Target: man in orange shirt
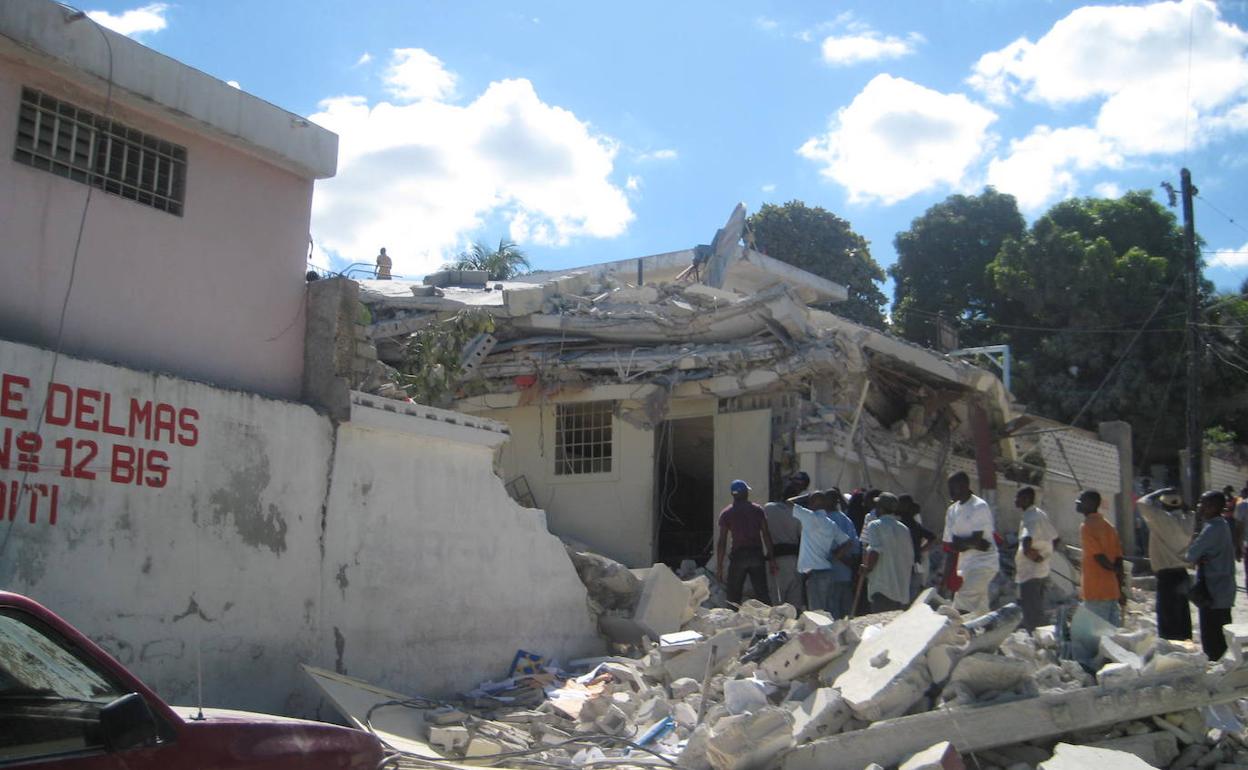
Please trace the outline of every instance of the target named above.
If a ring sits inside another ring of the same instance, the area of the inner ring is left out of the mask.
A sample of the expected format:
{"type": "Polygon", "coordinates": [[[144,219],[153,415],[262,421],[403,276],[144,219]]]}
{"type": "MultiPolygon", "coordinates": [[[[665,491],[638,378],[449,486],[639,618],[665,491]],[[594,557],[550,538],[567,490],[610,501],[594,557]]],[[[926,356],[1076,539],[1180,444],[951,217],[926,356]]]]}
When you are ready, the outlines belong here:
{"type": "Polygon", "coordinates": [[[1126,595],[1123,589],[1123,551],[1116,531],[1099,512],[1101,497],[1097,491],[1084,490],[1077,499],[1077,511],[1086,517],[1081,527],[1082,567],[1082,591],[1083,605],[1090,611],[1116,626],[1121,625],[1121,612],[1126,602],[1126,595]]]}

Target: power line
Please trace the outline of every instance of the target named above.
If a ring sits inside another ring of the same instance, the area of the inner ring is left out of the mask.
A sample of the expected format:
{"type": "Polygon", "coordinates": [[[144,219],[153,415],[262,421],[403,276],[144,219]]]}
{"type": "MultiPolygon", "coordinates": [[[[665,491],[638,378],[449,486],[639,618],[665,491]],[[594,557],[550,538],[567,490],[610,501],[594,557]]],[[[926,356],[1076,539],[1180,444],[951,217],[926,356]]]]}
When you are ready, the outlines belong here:
{"type": "MultiPolygon", "coordinates": [[[[1207,206],[1227,220],[1230,223],[1247,234],[1248,234],[1248,228],[1241,224],[1235,219],[1202,196],[1198,194],[1195,197],[1207,206]]],[[[1242,251],[1226,252],[1227,253],[1246,253],[1242,251]]]]}

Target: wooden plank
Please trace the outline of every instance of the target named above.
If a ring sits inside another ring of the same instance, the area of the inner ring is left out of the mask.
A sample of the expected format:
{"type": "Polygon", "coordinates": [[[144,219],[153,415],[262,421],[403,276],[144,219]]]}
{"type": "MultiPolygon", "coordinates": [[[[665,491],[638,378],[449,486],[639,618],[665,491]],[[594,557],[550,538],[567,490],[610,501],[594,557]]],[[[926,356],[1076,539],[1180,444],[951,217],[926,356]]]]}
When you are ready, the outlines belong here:
{"type": "Polygon", "coordinates": [[[1004,703],[933,711],[876,723],[869,728],[833,736],[800,746],[783,757],[783,770],[858,770],[873,762],[886,766],[896,765],[915,752],[947,739],[962,753],[1009,745],[1171,712],[1248,697],[1248,668],[1225,675],[1191,673],[1138,679],[1127,685],[1087,688],[1004,703]]]}

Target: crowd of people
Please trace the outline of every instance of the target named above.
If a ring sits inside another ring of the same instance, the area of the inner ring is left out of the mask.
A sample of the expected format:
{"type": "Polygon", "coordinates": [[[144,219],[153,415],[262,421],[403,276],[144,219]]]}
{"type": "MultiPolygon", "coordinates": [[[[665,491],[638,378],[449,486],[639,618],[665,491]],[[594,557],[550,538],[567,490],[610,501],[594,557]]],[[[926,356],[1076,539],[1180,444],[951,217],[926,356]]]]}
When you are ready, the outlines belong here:
{"type": "MultiPolygon", "coordinates": [[[[834,618],[906,608],[927,585],[937,585],[959,611],[973,616],[990,612],[990,586],[1001,570],[1000,548],[1004,543],[990,504],[973,492],[968,474],[959,472],[948,477],[949,502],[942,536],[923,527],[920,507],[911,496],[880,490],[812,490],[809,474],[798,472],[787,480],[781,499],[761,506],[750,500],[751,487],[741,479],[731,483],[732,503],[720,512],[715,571],[732,603],[741,603],[748,578],[755,598],[828,612],[834,618]],[[943,559],[927,558],[938,547],[943,559]]],[[[1201,645],[1210,659],[1219,659],[1227,647],[1221,628],[1230,622],[1236,592],[1235,563],[1243,553],[1241,534],[1248,523],[1248,486],[1238,499],[1224,491],[1205,492],[1194,513],[1187,512],[1179,494],[1169,487],[1144,495],[1136,504],[1147,530],[1148,558],[1156,577],[1156,608],[1158,635],[1174,640],[1193,638],[1190,605],[1197,607],[1201,645]]],[[[1076,511],[1084,517],[1080,530],[1082,606],[1110,624],[1121,625],[1127,598],[1123,548],[1116,530],[1101,513],[1102,497],[1096,490],[1085,490],[1077,497],[1076,511]]],[[[1031,631],[1052,621],[1046,613],[1046,593],[1060,536],[1050,516],[1037,505],[1037,490],[1024,486],[1012,501],[1020,514],[1014,570],[1023,617],[1021,627],[1031,631]]]]}

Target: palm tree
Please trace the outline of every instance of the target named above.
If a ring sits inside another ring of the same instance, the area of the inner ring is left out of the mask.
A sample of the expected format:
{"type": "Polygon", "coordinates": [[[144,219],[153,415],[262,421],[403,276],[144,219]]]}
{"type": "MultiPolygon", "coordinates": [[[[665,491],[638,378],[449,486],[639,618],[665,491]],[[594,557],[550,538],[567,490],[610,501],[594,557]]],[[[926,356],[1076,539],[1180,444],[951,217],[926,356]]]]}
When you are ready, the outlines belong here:
{"type": "Polygon", "coordinates": [[[470,249],[460,254],[452,269],[471,270],[482,270],[487,272],[489,281],[507,280],[529,269],[530,265],[525,253],[513,242],[501,237],[497,249],[493,249],[481,241],[474,242],[470,249]]]}

